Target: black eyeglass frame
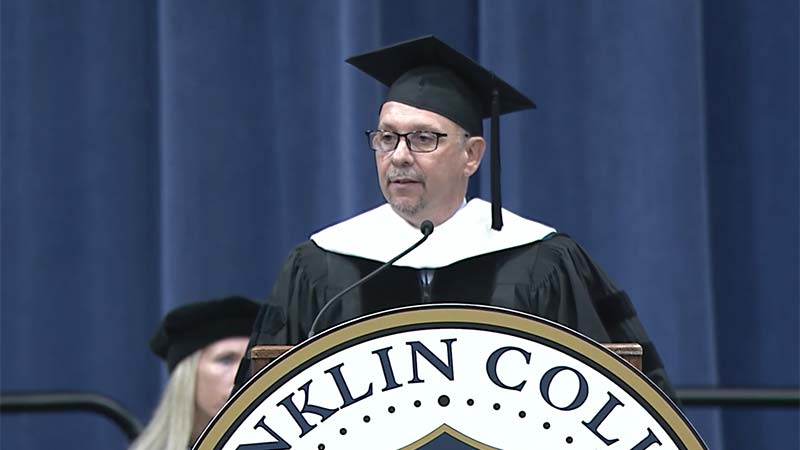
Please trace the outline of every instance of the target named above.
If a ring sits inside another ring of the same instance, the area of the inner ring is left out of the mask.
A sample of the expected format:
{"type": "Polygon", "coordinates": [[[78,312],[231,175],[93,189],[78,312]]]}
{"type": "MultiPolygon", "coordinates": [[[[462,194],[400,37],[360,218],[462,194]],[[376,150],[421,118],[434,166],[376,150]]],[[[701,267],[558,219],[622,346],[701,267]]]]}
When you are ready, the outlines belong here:
{"type": "MultiPolygon", "coordinates": [[[[448,133],[444,133],[427,130],[416,130],[405,133],[399,133],[388,130],[377,129],[379,130],[368,130],[364,132],[368,140],[368,146],[375,152],[387,153],[396,150],[401,138],[405,139],[407,149],[411,152],[418,153],[430,153],[437,150],[438,148],[440,138],[448,136],[448,133]],[[408,136],[421,133],[430,133],[437,137],[433,148],[430,150],[417,150],[412,147],[411,142],[408,136]],[[377,149],[373,147],[371,136],[374,133],[389,133],[398,136],[394,147],[389,150],[377,149]]],[[[470,135],[465,133],[463,136],[469,139],[470,135]]]]}

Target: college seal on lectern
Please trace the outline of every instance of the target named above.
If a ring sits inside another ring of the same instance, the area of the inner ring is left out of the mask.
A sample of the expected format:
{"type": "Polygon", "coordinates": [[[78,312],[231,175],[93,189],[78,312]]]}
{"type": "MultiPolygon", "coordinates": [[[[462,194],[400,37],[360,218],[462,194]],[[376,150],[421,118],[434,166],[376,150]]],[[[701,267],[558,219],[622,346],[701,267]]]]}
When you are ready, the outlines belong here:
{"type": "Polygon", "coordinates": [[[597,343],[563,326],[525,314],[499,308],[469,305],[430,305],[386,311],[347,322],[299,345],[259,372],[233,397],[207,428],[194,448],[199,450],[376,449],[465,450],[469,449],[538,450],[574,449],[649,450],[706,448],[690,424],[665,395],[641,373],[597,343]]]}

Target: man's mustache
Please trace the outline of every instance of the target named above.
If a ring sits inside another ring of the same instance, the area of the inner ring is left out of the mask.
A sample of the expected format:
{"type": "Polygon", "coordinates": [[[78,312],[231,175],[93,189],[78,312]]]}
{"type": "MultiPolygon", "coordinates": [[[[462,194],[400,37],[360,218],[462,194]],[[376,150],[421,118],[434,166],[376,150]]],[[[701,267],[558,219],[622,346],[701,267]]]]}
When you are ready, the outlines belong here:
{"type": "Polygon", "coordinates": [[[388,171],[386,177],[389,182],[392,182],[398,180],[411,180],[417,182],[425,182],[425,177],[421,174],[411,169],[393,169],[388,171]]]}

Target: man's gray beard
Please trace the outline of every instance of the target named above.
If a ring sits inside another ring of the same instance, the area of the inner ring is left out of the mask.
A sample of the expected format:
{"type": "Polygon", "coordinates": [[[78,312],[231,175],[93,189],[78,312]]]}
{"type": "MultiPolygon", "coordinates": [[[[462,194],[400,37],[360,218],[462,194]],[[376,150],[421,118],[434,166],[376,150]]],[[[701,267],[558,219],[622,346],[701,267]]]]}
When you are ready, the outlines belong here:
{"type": "Polygon", "coordinates": [[[399,203],[395,202],[390,199],[390,205],[394,211],[402,216],[407,217],[413,217],[423,209],[425,205],[422,199],[412,204],[404,203],[399,203]]]}
{"type": "MultiPolygon", "coordinates": [[[[413,204],[401,204],[397,202],[392,198],[387,198],[388,203],[389,203],[394,211],[406,218],[413,217],[423,209],[426,205],[424,198],[419,198],[419,200],[413,204]]],[[[392,168],[386,175],[389,180],[403,177],[407,177],[424,183],[426,178],[410,168],[392,168]]]]}

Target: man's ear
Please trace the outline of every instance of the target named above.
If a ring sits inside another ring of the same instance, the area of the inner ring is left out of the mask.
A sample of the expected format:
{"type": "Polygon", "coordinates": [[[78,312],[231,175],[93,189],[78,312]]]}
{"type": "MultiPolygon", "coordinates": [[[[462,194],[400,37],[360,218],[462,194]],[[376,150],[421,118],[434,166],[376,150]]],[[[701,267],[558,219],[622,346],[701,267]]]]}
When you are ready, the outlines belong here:
{"type": "Polygon", "coordinates": [[[486,141],[480,136],[468,138],[465,145],[465,149],[467,160],[465,166],[465,175],[467,178],[473,175],[478,169],[481,163],[486,146],[486,141]]]}

